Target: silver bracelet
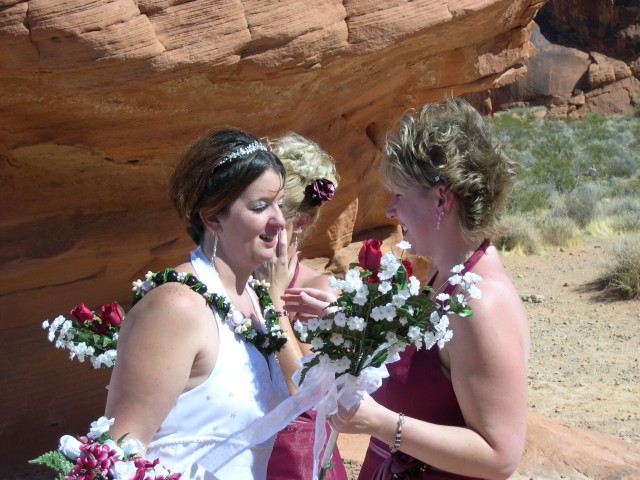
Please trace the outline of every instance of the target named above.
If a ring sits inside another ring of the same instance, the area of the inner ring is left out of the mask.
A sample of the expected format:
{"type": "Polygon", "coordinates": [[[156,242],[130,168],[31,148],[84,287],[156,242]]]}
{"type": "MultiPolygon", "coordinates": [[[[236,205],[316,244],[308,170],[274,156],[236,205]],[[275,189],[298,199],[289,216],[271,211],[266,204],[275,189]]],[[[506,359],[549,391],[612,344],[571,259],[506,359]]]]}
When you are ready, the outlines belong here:
{"type": "Polygon", "coordinates": [[[403,413],[399,413],[399,418],[398,416],[396,435],[394,444],[390,447],[390,452],[392,453],[396,453],[399,449],[401,442],[402,427],[404,423],[405,419],[405,415],[403,413]]]}

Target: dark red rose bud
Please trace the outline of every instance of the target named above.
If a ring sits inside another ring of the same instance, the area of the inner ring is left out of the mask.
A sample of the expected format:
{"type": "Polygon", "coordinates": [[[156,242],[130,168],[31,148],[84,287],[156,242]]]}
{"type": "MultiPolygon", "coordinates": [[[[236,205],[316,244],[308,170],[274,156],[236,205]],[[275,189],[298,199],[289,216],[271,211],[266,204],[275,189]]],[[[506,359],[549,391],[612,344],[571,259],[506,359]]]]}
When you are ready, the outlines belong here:
{"type": "Polygon", "coordinates": [[[76,318],[79,323],[82,323],[87,320],[93,320],[94,314],[91,310],[86,307],[85,304],[81,303],[75,307],[69,312],[76,318]]]}
{"type": "Polygon", "coordinates": [[[402,260],[402,263],[405,268],[407,272],[407,278],[409,278],[412,274],[413,268],[412,263],[408,258],[407,260],[406,258],[402,260]]]}
{"type": "Polygon", "coordinates": [[[110,304],[106,304],[102,306],[102,313],[98,315],[102,320],[104,326],[109,325],[117,327],[121,324],[124,319],[124,315],[122,310],[116,302],[110,304]]]}
{"type": "Polygon", "coordinates": [[[373,271],[379,268],[382,255],[381,249],[382,242],[376,239],[369,239],[364,241],[359,253],[358,258],[359,263],[362,268],[373,271]]]}

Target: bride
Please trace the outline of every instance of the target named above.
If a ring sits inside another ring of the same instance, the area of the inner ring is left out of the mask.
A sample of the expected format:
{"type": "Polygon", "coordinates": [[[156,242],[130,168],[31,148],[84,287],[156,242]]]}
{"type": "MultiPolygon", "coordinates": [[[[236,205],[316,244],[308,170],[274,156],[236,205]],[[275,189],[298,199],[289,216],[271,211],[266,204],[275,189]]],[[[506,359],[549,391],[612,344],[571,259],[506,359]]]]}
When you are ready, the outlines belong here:
{"type": "Polygon", "coordinates": [[[278,158],[253,136],[241,131],[229,129],[213,131],[192,145],[175,168],[170,181],[171,200],[197,246],[186,261],[174,268],[147,275],[146,281],[137,283],[134,303],[121,330],[116,363],[110,382],[105,414],[116,419],[112,431],[114,439],[126,434],[143,442],[142,455],[152,460],[157,458],[173,472],[184,473],[185,478],[211,478],[211,472],[185,472],[205,453],[211,458],[221,454],[213,479],[263,479],[275,437],[232,455],[225,442],[273,409],[289,395],[275,353],[284,361],[301,356],[296,342],[286,342],[287,329],[291,336],[289,320],[283,317],[281,294],[274,294],[274,306],[264,285],[251,281],[251,274],[260,264],[271,259],[285,224],[282,212],[284,168],[278,158]]]}

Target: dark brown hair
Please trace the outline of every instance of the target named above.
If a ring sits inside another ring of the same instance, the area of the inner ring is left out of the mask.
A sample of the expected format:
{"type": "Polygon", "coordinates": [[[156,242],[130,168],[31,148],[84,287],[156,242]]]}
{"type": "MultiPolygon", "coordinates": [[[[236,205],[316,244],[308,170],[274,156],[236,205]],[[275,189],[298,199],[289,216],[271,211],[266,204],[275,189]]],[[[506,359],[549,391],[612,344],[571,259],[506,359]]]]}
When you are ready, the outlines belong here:
{"type": "Polygon", "coordinates": [[[240,196],[245,189],[266,171],[271,169],[278,173],[284,180],[285,170],[278,157],[264,147],[259,139],[243,131],[231,128],[224,128],[210,131],[190,146],[176,166],[170,178],[169,192],[171,200],[179,215],[187,223],[187,231],[196,244],[200,244],[204,233],[204,226],[199,214],[201,208],[205,209],[207,218],[220,214],[224,215],[230,204],[240,196]]]}

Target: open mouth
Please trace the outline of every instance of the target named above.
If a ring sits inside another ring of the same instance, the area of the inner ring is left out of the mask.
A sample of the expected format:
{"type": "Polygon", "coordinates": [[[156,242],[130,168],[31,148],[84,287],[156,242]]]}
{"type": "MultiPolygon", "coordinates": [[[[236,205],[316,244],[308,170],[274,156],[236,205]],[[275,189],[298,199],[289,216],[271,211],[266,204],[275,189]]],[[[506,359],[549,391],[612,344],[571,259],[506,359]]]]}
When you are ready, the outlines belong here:
{"type": "Polygon", "coordinates": [[[267,243],[271,243],[275,241],[276,237],[275,236],[259,235],[259,238],[263,241],[267,243]]]}

